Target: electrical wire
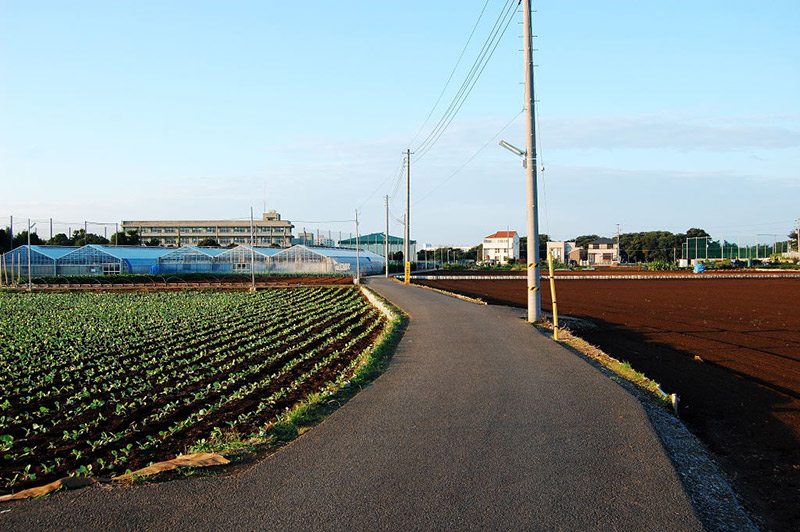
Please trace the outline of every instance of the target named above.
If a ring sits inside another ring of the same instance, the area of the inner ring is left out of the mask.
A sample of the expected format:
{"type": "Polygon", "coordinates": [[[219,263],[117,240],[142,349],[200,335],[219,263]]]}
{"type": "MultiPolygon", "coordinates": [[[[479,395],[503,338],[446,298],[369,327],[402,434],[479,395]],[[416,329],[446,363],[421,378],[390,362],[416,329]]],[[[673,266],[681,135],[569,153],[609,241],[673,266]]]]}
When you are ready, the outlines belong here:
{"type": "Polygon", "coordinates": [[[427,136],[414,150],[417,154],[413,160],[420,161],[433,147],[458,113],[480,77],[506,31],[513,17],[515,10],[514,0],[509,0],[501,12],[474,63],[457,93],[453,98],[450,104],[436,125],[427,136]]]}
{"type": "Polygon", "coordinates": [[[400,173],[401,175],[405,162],[404,158],[399,161],[398,166],[392,173],[387,176],[387,178],[382,181],[364,201],[360,204],[358,208],[361,209],[375,194],[379,190],[383,187],[385,183],[391,179],[395,174],[400,173]]]}
{"type": "Polygon", "coordinates": [[[510,120],[491,138],[479,149],[470,157],[457,169],[447,177],[435,186],[419,199],[414,202],[412,206],[416,206],[423,201],[457,174],[473,161],[480,153],[503,133],[524,111],[524,109],[520,111],[510,120]]]}
{"type": "Polygon", "coordinates": [[[427,124],[441,100],[463,58],[466,51],[483,16],[490,0],[486,0],[478,18],[461,52],[457,61],[436,101],[422,125],[412,139],[407,143],[411,146],[427,124]]]}

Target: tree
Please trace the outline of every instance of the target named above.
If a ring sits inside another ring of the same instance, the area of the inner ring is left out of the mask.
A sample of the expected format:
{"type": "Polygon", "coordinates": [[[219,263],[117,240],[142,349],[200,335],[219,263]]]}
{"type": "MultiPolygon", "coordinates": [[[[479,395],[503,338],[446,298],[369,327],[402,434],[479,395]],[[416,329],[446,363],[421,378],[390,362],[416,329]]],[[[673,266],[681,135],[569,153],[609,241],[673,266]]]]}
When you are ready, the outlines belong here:
{"type": "Polygon", "coordinates": [[[789,250],[793,250],[798,251],[798,234],[797,230],[794,231],[788,234],[789,239],[789,250]]]}
{"type": "Polygon", "coordinates": [[[90,233],[86,234],[82,228],[73,232],[72,239],[75,245],[79,247],[92,244],[104,245],[109,243],[108,239],[102,236],[96,234],[90,233]]]}
{"type": "Polygon", "coordinates": [[[705,230],[698,228],[690,228],[686,233],[686,238],[694,238],[711,237],[705,230]]]}
{"type": "Polygon", "coordinates": [[[579,236],[574,239],[576,246],[584,249],[588,249],[587,248],[588,243],[601,237],[595,234],[585,235],[579,236]]]}
{"type": "Polygon", "coordinates": [[[201,247],[220,247],[219,243],[214,239],[212,238],[204,238],[199,241],[197,245],[201,247]]]}
{"type": "Polygon", "coordinates": [[[0,253],[3,253],[9,251],[10,239],[9,235],[10,233],[10,228],[6,227],[5,229],[0,229],[0,253]]]}
{"type": "Polygon", "coordinates": [[[681,250],[681,244],[685,239],[685,235],[678,235],[665,231],[652,231],[650,232],[628,233],[620,234],[621,255],[629,262],[652,262],[657,261],[672,262],[677,250],[681,250]]]}
{"type": "MultiPolygon", "coordinates": [[[[16,248],[28,244],[28,231],[24,231],[14,235],[12,242],[12,248],[16,248]]],[[[30,238],[30,245],[41,245],[45,242],[35,233],[31,233],[30,238]]]]}
{"type": "Polygon", "coordinates": [[[158,238],[152,237],[145,243],[146,246],[151,247],[156,247],[160,246],[160,242],[158,238]]]}
{"type": "MultiPolygon", "coordinates": [[[[539,253],[540,261],[546,261],[547,243],[551,241],[549,235],[540,232],[539,237],[539,253]]],[[[527,236],[522,236],[519,240],[519,260],[525,262],[527,261],[527,236]]]]}
{"type": "Polygon", "coordinates": [[[74,246],[74,241],[69,238],[65,233],[58,233],[51,238],[47,241],[47,245],[62,246],[74,246]]]}
{"type": "Polygon", "coordinates": [[[128,230],[127,232],[121,231],[113,234],[109,242],[114,245],[140,245],[140,238],[137,230],[128,230]]]}

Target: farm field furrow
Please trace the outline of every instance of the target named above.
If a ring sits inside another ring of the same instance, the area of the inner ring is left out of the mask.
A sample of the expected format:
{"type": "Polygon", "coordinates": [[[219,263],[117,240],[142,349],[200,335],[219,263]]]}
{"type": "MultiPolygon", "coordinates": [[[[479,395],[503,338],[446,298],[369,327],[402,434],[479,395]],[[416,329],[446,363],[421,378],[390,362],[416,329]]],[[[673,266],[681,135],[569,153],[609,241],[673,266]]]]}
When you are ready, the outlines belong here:
{"type": "Polygon", "coordinates": [[[0,363],[4,368],[0,406],[0,491],[4,492],[42,484],[73,473],[112,476],[172,457],[219,429],[233,428],[242,435],[257,432],[288,407],[342,375],[347,375],[358,355],[371,346],[386,321],[353,286],[273,288],[253,293],[241,292],[11,294],[0,295],[0,363]]]}
{"type": "MultiPolygon", "coordinates": [[[[800,527],[800,404],[800,279],[776,276],[770,279],[657,279],[567,280],[556,283],[559,313],[588,320],[598,326],[577,331],[583,338],[662,384],[664,391],[678,393],[681,399],[680,417],[710,447],[748,506],[771,525],[800,527]]],[[[420,280],[416,283],[500,303],[523,307],[526,303],[526,280],[442,280],[420,280]]],[[[542,309],[551,310],[549,283],[542,282],[542,309]]]]}

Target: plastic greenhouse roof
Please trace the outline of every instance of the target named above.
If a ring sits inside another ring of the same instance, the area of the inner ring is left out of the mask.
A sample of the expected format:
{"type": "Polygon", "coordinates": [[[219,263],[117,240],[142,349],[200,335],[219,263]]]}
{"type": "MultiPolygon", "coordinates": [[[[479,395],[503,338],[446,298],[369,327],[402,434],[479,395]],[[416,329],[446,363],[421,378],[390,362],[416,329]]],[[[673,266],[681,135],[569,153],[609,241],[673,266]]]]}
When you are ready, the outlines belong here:
{"type": "Polygon", "coordinates": [[[175,250],[172,249],[157,247],[135,246],[117,246],[97,245],[93,244],[84,247],[92,248],[106,253],[118,259],[156,259],[175,250]]]}
{"type": "MultiPolygon", "coordinates": [[[[272,256],[280,252],[285,250],[285,248],[278,248],[262,247],[254,246],[253,248],[255,252],[268,257],[272,256]]],[[[224,249],[220,255],[224,253],[231,253],[244,251],[248,251],[252,248],[248,245],[240,245],[234,248],[224,249]]]]}
{"type": "MultiPolygon", "coordinates": [[[[347,244],[349,245],[354,244],[358,241],[361,245],[376,244],[384,244],[384,233],[380,232],[378,233],[373,233],[359,236],[358,240],[355,238],[351,238],[340,240],[340,244],[347,244]]],[[[389,235],[388,240],[390,244],[395,244],[402,243],[404,239],[400,237],[389,235]]],[[[416,240],[410,240],[411,245],[416,244],[416,240]]]]}
{"type": "MultiPolygon", "coordinates": [[[[31,250],[55,260],[60,258],[78,248],[71,246],[52,246],[32,245],[31,250]]],[[[27,248],[27,244],[26,246],[19,246],[27,248]]]]}
{"type": "Polygon", "coordinates": [[[209,247],[187,246],[182,246],[182,247],[171,249],[159,258],[167,257],[171,255],[180,255],[190,253],[200,253],[212,257],[219,255],[228,250],[225,248],[209,247]]]}
{"type": "MultiPolygon", "coordinates": [[[[355,249],[322,247],[316,247],[300,245],[297,245],[282,251],[288,251],[300,249],[305,249],[311,252],[319,254],[329,258],[344,258],[355,259],[357,254],[355,249]]],[[[359,250],[358,255],[361,259],[377,260],[384,261],[384,257],[369,251],[359,250]]]]}

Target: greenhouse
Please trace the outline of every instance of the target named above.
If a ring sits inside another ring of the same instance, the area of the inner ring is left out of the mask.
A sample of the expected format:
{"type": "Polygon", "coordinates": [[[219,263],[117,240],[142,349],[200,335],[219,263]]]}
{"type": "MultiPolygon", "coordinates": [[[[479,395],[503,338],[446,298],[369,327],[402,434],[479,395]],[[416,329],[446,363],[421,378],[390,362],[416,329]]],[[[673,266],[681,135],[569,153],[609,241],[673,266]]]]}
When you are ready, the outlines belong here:
{"type": "Polygon", "coordinates": [[[152,273],[209,273],[215,271],[215,257],[227,251],[225,248],[215,248],[191,246],[185,246],[179,248],[173,249],[158,258],[157,265],[157,272],[152,273]]]}
{"type": "Polygon", "coordinates": [[[58,275],[103,275],[125,273],[150,273],[157,270],[158,259],[171,251],[170,249],[155,247],[123,246],[110,246],[90,244],[76,249],[60,258],[57,262],[58,275]]]}
{"type": "Polygon", "coordinates": [[[267,272],[272,270],[272,257],[282,250],[280,248],[254,247],[247,245],[241,245],[234,248],[225,250],[215,257],[213,271],[217,273],[227,273],[250,272],[252,263],[254,272],[267,272]]]}
{"type": "Polygon", "coordinates": [[[278,252],[272,259],[272,270],[276,272],[319,273],[355,273],[357,260],[360,267],[360,274],[365,275],[383,272],[385,265],[384,257],[368,251],[357,251],[352,249],[336,248],[309,247],[301,245],[297,245],[278,252]]]}
{"type": "Polygon", "coordinates": [[[76,249],[72,247],[50,246],[30,245],[30,255],[26,244],[6,253],[2,257],[2,268],[7,279],[28,276],[28,265],[30,261],[31,276],[53,276],[58,275],[57,265],[60,258],[76,249]]]}

